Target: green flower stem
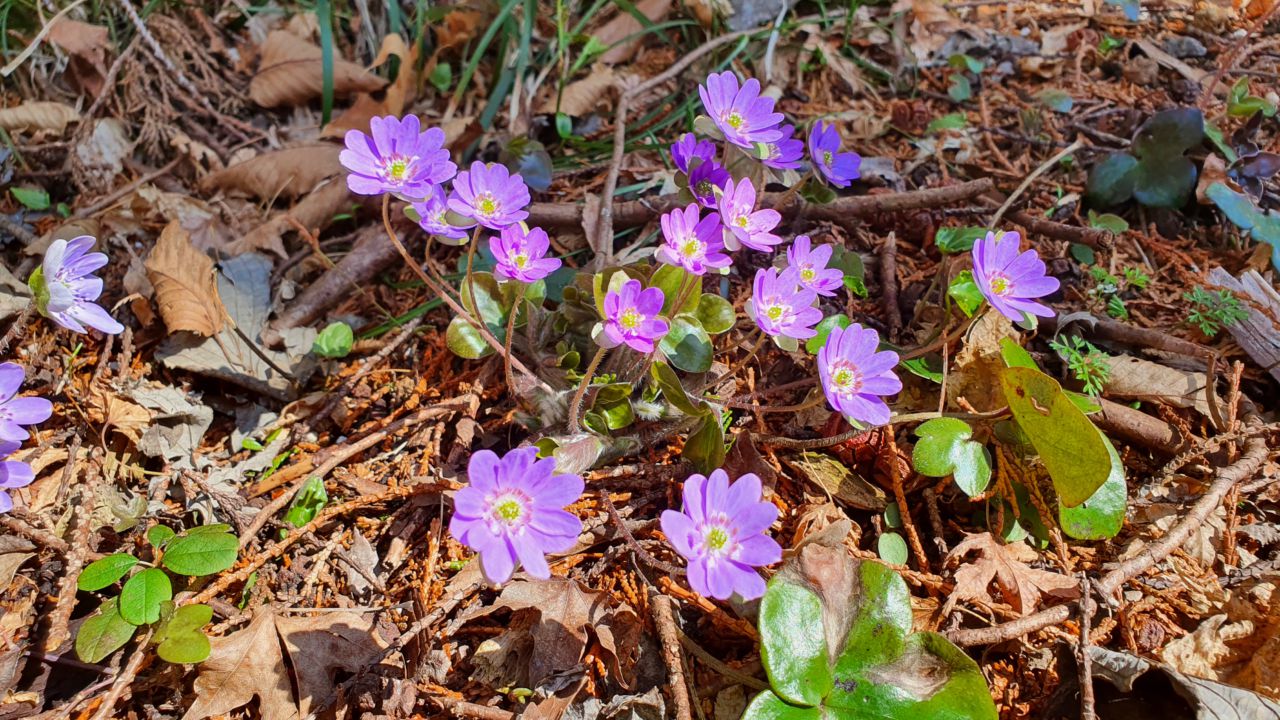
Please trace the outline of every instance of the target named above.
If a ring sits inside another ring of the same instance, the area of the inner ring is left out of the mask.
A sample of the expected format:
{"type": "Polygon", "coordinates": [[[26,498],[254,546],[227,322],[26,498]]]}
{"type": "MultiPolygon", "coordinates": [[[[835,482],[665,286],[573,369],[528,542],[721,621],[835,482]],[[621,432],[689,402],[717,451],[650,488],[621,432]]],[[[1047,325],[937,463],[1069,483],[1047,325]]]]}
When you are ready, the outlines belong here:
{"type": "Polygon", "coordinates": [[[570,403],[568,419],[568,432],[576,432],[579,428],[580,412],[583,399],[594,375],[607,351],[606,347],[599,347],[589,363],[582,380],[570,403]]]}
{"type": "Polygon", "coordinates": [[[507,388],[512,397],[519,402],[519,398],[515,391],[512,369],[512,349],[515,321],[519,309],[524,302],[524,294],[525,288],[524,284],[520,282],[520,292],[510,309],[504,337],[504,371],[507,388]]]}
{"type": "Polygon", "coordinates": [[[464,282],[468,291],[468,299],[470,302],[472,311],[479,315],[479,310],[474,291],[473,270],[473,265],[476,248],[478,244],[483,227],[477,224],[471,238],[468,248],[466,269],[464,282]]]}

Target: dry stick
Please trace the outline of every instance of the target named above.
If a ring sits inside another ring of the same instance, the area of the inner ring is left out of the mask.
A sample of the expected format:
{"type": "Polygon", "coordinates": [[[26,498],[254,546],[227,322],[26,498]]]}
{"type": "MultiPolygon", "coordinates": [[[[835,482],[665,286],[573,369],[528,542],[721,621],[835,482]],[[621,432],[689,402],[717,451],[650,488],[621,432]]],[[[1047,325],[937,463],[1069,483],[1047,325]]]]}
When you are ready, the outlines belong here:
{"type": "Polygon", "coordinates": [[[0,514],[0,526],[35,543],[64,554],[70,551],[68,543],[48,532],[31,526],[8,514],[0,514]]]}
{"type": "Polygon", "coordinates": [[[945,558],[949,551],[944,535],[944,526],[941,518],[937,494],[933,488],[925,488],[922,493],[925,500],[931,528],[934,534],[934,543],[939,552],[939,556],[945,558]]]}
{"type": "Polygon", "coordinates": [[[567,428],[569,433],[575,433],[579,431],[580,411],[584,396],[598,367],[607,351],[605,347],[601,346],[597,349],[585,371],[582,381],[571,400],[568,410],[567,428]]]}
{"type": "Polygon", "coordinates": [[[149,629],[140,639],[127,664],[115,679],[92,720],[105,720],[112,716],[116,704],[127,688],[131,685],[149,654],[149,645],[153,630],[149,629]]]}
{"type": "Polygon", "coordinates": [[[884,431],[889,452],[890,470],[893,492],[899,508],[901,520],[911,548],[915,556],[921,570],[928,571],[930,566],[911,516],[910,508],[907,503],[902,475],[899,466],[899,456],[893,429],[891,425],[884,431]]]}
{"type": "Polygon", "coordinates": [[[516,714],[510,711],[469,702],[438,694],[430,695],[427,699],[437,704],[444,710],[455,717],[469,718],[473,720],[515,720],[516,714]]]}
{"type": "Polygon", "coordinates": [[[897,244],[896,233],[890,232],[886,238],[880,253],[881,297],[886,314],[890,340],[896,342],[902,327],[902,316],[898,298],[897,261],[897,244]]]}
{"type": "Polygon", "coordinates": [[[755,677],[741,672],[719,660],[686,634],[677,626],[677,633],[684,648],[695,655],[698,659],[730,680],[757,691],[769,689],[769,684],[755,677]]]}
{"type": "Polygon", "coordinates": [[[143,185],[171,172],[184,158],[180,156],[160,168],[143,175],[92,204],[82,208],[72,215],[72,219],[84,219],[111,205],[143,185]]]}
{"type": "MultiPolygon", "coordinates": [[[[77,524],[70,551],[66,559],[57,599],[54,608],[50,613],[49,632],[44,644],[44,652],[55,652],[67,638],[70,618],[75,606],[78,577],[84,566],[92,528],[91,515],[97,498],[96,490],[101,474],[93,464],[88,464],[85,480],[81,485],[81,495],[76,511],[77,524]]],[[[74,472],[76,458],[74,454],[68,458],[65,474],[67,480],[74,472]]]]}
{"type": "Polygon", "coordinates": [[[299,478],[289,489],[258,512],[240,539],[240,547],[244,548],[253,540],[270,519],[284,509],[304,484],[306,477],[313,476],[324,478],[328,473],[351,457],[372,447],[394,433],[448,413],[453,410],[456,404],[469,401],[467,395],[422,409],[413,414],[391,423],[382,429],[371,433],[358,441],[335,448],[333,453],[313,471],[299,478]]]}
{"type": "Polygon", "coordinates": [[[683,576],[688,573],[685,569],[657,559],[640,545],[618,512],[607,490],[602,488],[597,492],[609,516],[619,530],[627,544],[640,561],[671,576],[683,576]]]}
{"type": "Polygon", "coordinates": [[[1076,140],[1042,164],[1028,176],[1024,180],[1006,200],[993,216],[989,227],[995,229],[1006,212],[1012,205],[1035,180],[1063,158],[1079,149],[1083,146],[1083,141],[1078,138],[1076,140]]]}
{"type": "MultiPolygon", "coordinates": [[[[1264,437],[1256,435],[1247,440],[1244,454],[1238,462],[1220,470],[1210,487],[1179,524],[1159,540],[1151,544],[1140,554],[1119,564],[1096,584],[1099,594],[1105,598],[1114,596],[1125,583],[1137,577],[1172,553],[1196,530],[1222,501],[1230,489],[1253,475],[1267,459],[1269,449],[1264,437]]],[[[1065,621],[1072,615],[1073,607],[1068,605],[1059,605],[1019,619],[986,628],[959,629],[948,633],[948,637],[959,646],[987,645],[1005,642],[1065,621]]],[[[1254,415],[1250,420],[1256,426],[1259,421],[1254,415]]]]}
{"type": "Polygon", "coordinates": [[[34,308],[34,302],[28,302],[21,312],[14,319],[9,328],[0,339],[0,354],[4,353],[8,348],[10,343],[20,338],[25,333],[27,322],[34,308]]]}
{"type": "Polygon", "coordinates": [[[675,709],[675,720],[692,720],[690,698],[682,664],[682,655],[677,626],[674,615],[673,602],[668,596],[650,588],[649,599],[653,617],[659,636],[663,659],[667,667],[669,684],[675,709]]]}
{"type": "Polygon", "coordinates": [[[1077,648],[1079,668],[1079,678],[1081,698],[1081,720],[1096,720],[1094,691],[1092,684],[1092,669],[1088,650],[1090,645],[1090,620],[1094,610],[1091,598],[1091,584],[1087,573],[1080,572],[1082,594],[1079,604],[1079,640],[1077,648]]]}

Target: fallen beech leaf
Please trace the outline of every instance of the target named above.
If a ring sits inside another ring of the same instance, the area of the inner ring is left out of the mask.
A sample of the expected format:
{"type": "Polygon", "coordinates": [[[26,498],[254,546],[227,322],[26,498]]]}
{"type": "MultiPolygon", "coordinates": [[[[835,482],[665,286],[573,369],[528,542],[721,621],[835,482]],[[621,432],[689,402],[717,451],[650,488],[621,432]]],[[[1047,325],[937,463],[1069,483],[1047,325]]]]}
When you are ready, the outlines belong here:
{"type": "MultiPolygon", "coordinates": [[[[616,15],[592,34],[606,46],[612,46],[635,34],[632,39],[605,52],[599,59],[608,64],[616,64],[625,62],[631,58],[640,46],[643,36],[637,34],[643,29],[640,22],[630,13],[622,10],[620,5],[616,15]]],[[[669,13],[672,4],[671,0],[642,0],[635,3],[635,9],[654,23],[660,22],[669,13]]]]}
{"type": "MultiPolygon", "coordinates": [[[[1206,373],[1180,370],[1128,355],[1108,356],[1103,361],[1109,368],[1110,376],[1106,384],[1106,395],[1123,398],[1163,402],[1181,408],[1193,407],[1205,417],[1211,417],[1205,386],[1207,382],[1206,373]]],[[[1219,408],[1225,407],[1225,403],[1219,397],[1217,401],[1219,408]]]]}
{"type": "MultiPolygon", "coordinates": [[[[323,72],[321,48],[287,31],[279,30],[269,34],[261,49],[261,59],[258,72],[250,82],[250,98],[259,105],[268,108],[303,104],[321,96],[323,88],[323,72]]],[[[333,91],[336,96],[343,96],[357,92],[372,92],[382,89],[387,82],[354,63],[341,59],[335,59],[333,70],[333,91]]]]}
{"type": "Polygon", "coordinates": [[[50,28],[45,38],[71,56],[70,73],[78,85],[92,96],[97,97],[102,91],[107,71],[107,60],[112,47],[108,27],[89,24],[61,16],[50,28]]]}
{"type": "Polygon", "coordinates": [[[217,334],[222,328],[225,311],[218,295],[212,260],[193,246],[188,233],[177,220],[165,227],[145,262],[147,275],[155,289],[155,297],[159,312],[170,331],[186,330],[207,337],[217,334]]]}
{"type": "Polygon", "coordinates": [[[953,564],[972,551],[979,553],[977,559],[958,568],[955,574],[956,586],[942,615],[948,614],[952,605],[959,600],[974,600],[989,602],[995,600],[987,588],[994,579],[1001,599],[1025,616],[1038,607],[1042,596],[1046,594],[1061,598],[1075,598],[1079,596],[1079,585],[1076,579],[1062,574],[1031,568],[1025,564],[1038,558],[1038,554],[1024,543],[1001,544],[990,532],[968,536],[947,555],[947,563],[953,564]]]}
{"type": "Polygon", "coordinates": [[[200,720],[216,715],[225,714],[248,703],[256,696],[258,700],[258,713],[263,720],[290,720],[299,716],[292,694],[292,689],[276,629],[274,614],[268,611],[257,615],[249,626],[230,635],[210,640],[212,648],[209,658],[199,666],[199,674],[194,682],[195,698],[182,720],[200,720]]]}
{"type": "Polygon", "coordinates": [[[322,181],[343,171],[337,157],[342,149],[335,145],[325,144],[298,147],[264,153],[209,175],[203,182],[204,187],[214,187],[224,190],[240,190],[268,203],[280,196],[296,198],[310,192],[322,181]]]}
{"type": "Polygon", "coordinates": [[[163,191],[152,185],[144,185],[137,190],[133,197],[132,209],[137,217],[149,217],[155,214],[166,223],[176,221],[188,232],[192,245],[202,252],[214,251],[225,252],[232,234],[215,209],[205,202],[186,194],[163,191]]]}
{"type": "Polygon", "coordinates": [[[107,389],[95,389],[90,392],[88,407],[90,417],[97,422],[102,423],[123,435],[137,446],[144,432],[151,425],[152,415],[146,408],[123,398],[107,389]]]}
{"type": "Polygon", "coordinates": [[[231,257],[256,250],[270,251],[284,258],[288,257],[282,239],[285,233],[296,230],[293,220],[309,230],[323,229],[330,223],[335,215],[350,205],[354,200],[343,180],[339,178],[333,180],[307,195],[292,209],[275,215],[270,219],[224,247],[225,253],[231,257]]]}
{"type": "Polygon", "coordinates": [[[79,119],[79,113],[71,106],[56,102],[27,102],[15,107],[0,109],[0,127],[7,131],[23,131],[44,130],[53,131],[60,134],[65,130],[66,125],[79,119]]]}
{"type": "MultiPolygon", "coordinates": [[[[608,99],[608,92],[616,82],[615,73],[609,65],[597,64],[587,77],[574,81],[564,87],[559,99],[559,111],[571,116],[585,116],[595,109],[597,105],[608,99]]],[[[557,111],[556,98],[553,94],[540,106],[539,113],[552,113],[557,111]]]]}
{"type": "Polygon", "coordinates": [[[363,669],[380,658],[385,645],[372,631],[372,624],[368,617],[352,613],[326,613],[316,617],[277,616],[275,620],[276,628],[292,663],[297,679],[299,713],[305,717],[315,708],[328,708],[336,693],[335,670],[340,669],[353,673],[363,669]]]}
{"type": "Polygon", "coordinates": [[[321,134],[322,138],[343,137],[347,131],[353,129],[369,133],[369,121],[372,117],[389,115],[402,116],[407,104],[415,98],[419,75],[414,69],[417,65],[417,43],[409,48],[398,34],[390,34],[384,37],[380,51],[373,63],[373,67],[379,67],[393,56],[400,59],[398,74],[395,81],[382,94],[382,100],[376,100],[370,93],[359,93],[352,105],[326,126],[321,134]]]}

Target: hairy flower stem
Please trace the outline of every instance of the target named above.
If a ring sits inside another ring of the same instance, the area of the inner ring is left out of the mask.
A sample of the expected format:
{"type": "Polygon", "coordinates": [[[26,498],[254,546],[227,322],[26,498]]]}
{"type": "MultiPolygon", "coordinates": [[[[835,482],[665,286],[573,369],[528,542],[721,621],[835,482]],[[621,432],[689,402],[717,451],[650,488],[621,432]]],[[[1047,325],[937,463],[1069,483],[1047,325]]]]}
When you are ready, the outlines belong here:
{"type": "Polygon", "coordinates": [[[521,282],[520,292],[510,309],[504,336],[504,374],[508,392],[519,402],[519,398],[515,391],[512,369],[512,351],[514,328],[517,314],[524,301],[524,286],[521,282]]]}
{"type": "Polygon", "coordinates": [[[781,196],[778,201],[773,204],[773,208],[779,212],[783,212],[800,188],[807,182],[810,177],[814,177],[813,170],[811,169],[804,175],[781,196]]]}
{"type": "Polygon", "coordinates": [[[467,261],[464,281],[468,291],[468,299],[471,305],[472,310],[479,315],[480,311],[476,301],[475,294],[473,277],[473,267],[475,254],[482,230],[482,226],[477,224],[468,245],[467,261]]]}
{"type": "Polygon", "coordinates": [[[595,353],[586,369],[582,380],[570,403],[568,418],[568,432],[576,432],[579,428],[580,412],[583,399],[594,375],[607,351],[606,347],[599,347],[595,353]]]}
{"type": "MultiPolygon", "coordinates": [[[[438,283],[425,273],[400,241],[391,224],[389,211],[390,195],[384,195],[382,213],[384,228],[390,240],[405,261],[429,289],[433,292],[455,313],[474,326],[488,344],[496,351],[503,351],[504,347],[482,322],[476,320],[438,283]]],[[[548,390],[551,389],[528,369],[524,364],[517,360],[513,360],[511,365],[521,372],[535,379],[548,390]]]]}

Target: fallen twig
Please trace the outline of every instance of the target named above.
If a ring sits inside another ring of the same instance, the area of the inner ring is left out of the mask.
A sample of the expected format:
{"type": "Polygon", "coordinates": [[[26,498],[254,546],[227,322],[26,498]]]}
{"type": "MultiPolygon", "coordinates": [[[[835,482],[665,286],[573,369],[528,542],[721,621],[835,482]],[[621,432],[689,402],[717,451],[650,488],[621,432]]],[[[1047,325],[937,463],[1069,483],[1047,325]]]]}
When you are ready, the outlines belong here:
{"type": "Polygon", "coordinates": [[[690,698],[683,668],[681,648],[678,629],[675,619],[672,599],[651,587],[649,595],[649,602],[660,642],[663,658],[667,668],[668,678],[676,720],[692,720],[690,698]]]}

